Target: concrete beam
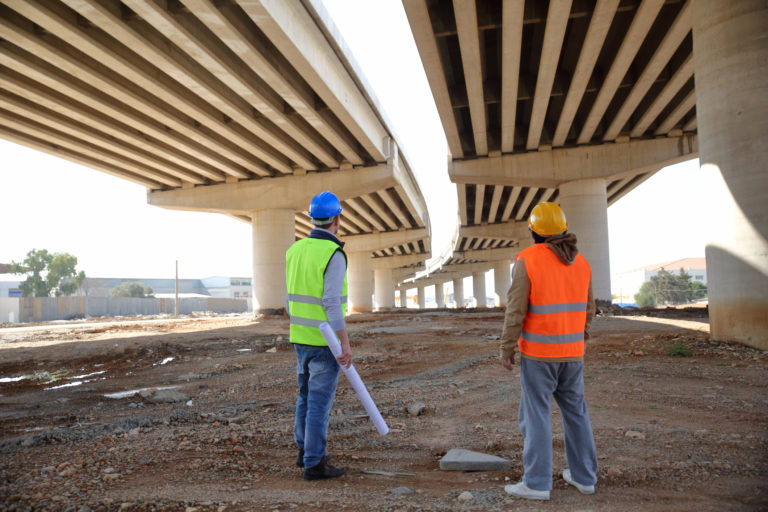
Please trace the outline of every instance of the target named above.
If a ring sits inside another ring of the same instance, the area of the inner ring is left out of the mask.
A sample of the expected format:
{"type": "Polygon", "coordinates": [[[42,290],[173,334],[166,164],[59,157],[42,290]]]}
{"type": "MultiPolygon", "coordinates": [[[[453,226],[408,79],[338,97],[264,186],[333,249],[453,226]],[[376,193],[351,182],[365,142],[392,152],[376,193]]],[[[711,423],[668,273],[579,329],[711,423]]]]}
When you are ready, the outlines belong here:
{"type": "Polygon", "coordinates": [[[584,144],[590,141],[629,68],[666,0],[647,0],[641,3],[625,36],[608,73],[605,78],[598,94],[582,127],[578,140],[578,144],[584,144]]]}
{"type": "Polygon", "coordinates": [[[514,138],[520,69],[524,12],[524,0],[505,0],[502,5],[502,50],[501,61],[502,80],[501,103],[501,152],[510,153],[514,151],[514,138]]]}
{"type": "Polygon", "coordinates": [[[332,190],[341,200],[393,186],[396,182],[390,166],[382,164],[376,166],[323,173],[310,173],[301,176],[293,175],[261,180],[249,180],[191,188],[148,192],[148,204],[172,209],[215,212],[220,213],[248,214],[257,210],[279,208],[292,208],[299,211],[304,211],[314,195],[323,190],[332,190]]]}
{"type": "Polygon", "coordinates": [[[552,145],[556,147],[564,144],[592,73],[620,0],[598,0],[591,18],[587,34],[581,49],[577,63],[553,139],[552,145]]]}
{"type": "Polygon", "coordinates": [[[323,101],[355,136],[376,161],[382,162],[387,158],[386,147],[389,135],[363,94],[350,76],[323,32],[301,2],[285,2],[281,0],[242,0],[237,3],[317,93],[323,101]]]}
{"type": "Polygon", "coordinates": [[[454,158],[460,158],[464,156],[448,89],[442,64],[428,11],[426,0],[404,0],[403,4],[426,74],[446,136],[450,152],[454,158]]]}
{"type": "Polygon", "coordinates": [[[460,229],[460,236],[470,238],[485,238],[503,240],[518,240],[530,238],[530,233],[527,222],[508,221],[509,222],[472,226],[462,226],[460,229]]]}
{"type": "MultiPolygon", "coordinates": [[[[431,253],[424,254],[415,254],[373,258],[372,261],[372,267],[374,270],[385,269],[392,269],[406,266],[425,261],[429,258],[431,253]]],[[[345,237],[346,240],[349,237],[345,237]]]]}
{"type": "MultiPolygon", "coordinates": [[[[505,259],[512,259],[525,247],[521,241],[521,247],[484,249],[461,251],[454,251],[454,257],[458,258],[480,260],[491,261],[505,259]]],[[[530,240],[530,235],[528,237],[530,240]]]]}
{"type": "Polygon", "coordinates": [[[632,129],[630,136],[634,138],[643,135],[652,122],[657,118],[662,111],[672,100],[689,80],[694,74],[694,61],[693,56],[689,56],[669,80],[639,120],[632,129]]]}
{"type": "Polygon", "coordinates": [[[683,6],[672,25],[666,33],[661,43],[635,83],[630,93],[615,116],[608,129],[603,136],[604,141],[614,140],[626,124],[633,112],[669,62],[673,55],[692,28],[691,1],[689,0],[683,6]]]}
{"type": "Polygon", "coordinates": [[[365,251],[370,252],[387,248],[411,242],[416,242],[430,236],[426,228],[420,228],[411,230],[344,236],[345,248],[351,251],[365,251]]]}
{"type": "MultiPolygon", "coordinates": [[[[201,13],[197,17],[214,34],[253,72],[259,75],[279,97],[289,104],[311,126],[317,130],[317,134],[325,139],[337,149],[347,161],[355,165],[361,165],[363,161],[353,148],[355,144],[339,131],[337,123],[329,122],[315,107],[314,94],[296,72],[285,65],[283,61],[270,57],[270,53],[264,42],[253,36],[247,25],[247,21],[240,16],[226,16],[226,10],[217,8],[209,0],[185,0],[185,6],[194,12],[201,13]]],[[[250,82],[246,87],[255,87],[258,85],[250,82]]],[[[305,135],[310,139],[315,135],[305,135]]],[[[224,52],[218,54],[223,57],[224,52]]]]}
{"type": "Polygon", "coordinates": [[[526,147],[529,150],[537,149],[539,145],[545,117],[550,102],[550,98],[567,25],[571,8],[572,0],[552,0],[549,4],[543,44],[535,91],[526,147]]]}
{"type": "Polygon", "coordinates": [[[449,167],[449,174],[452,181],[458,184],[486,184],[520,186],[549,187],[557,188],[561,183],[584,179],[616,179],[626,173],[638,174],[697,157],[698,153],[697,136],[685,135],[681,137],[631,141],[620,143],[555,149],[547,152],[533,152],[461,161],[453,161],[449,167]]]}
{"type": "Polygon", "coordinates": [[[454,0],[453,4],[461,57],[465,80],[476,155],[488,155],[488,148],[486,130],[486,108],[484,96],[482,64],[476,7],[476,2],[454,0]]]}

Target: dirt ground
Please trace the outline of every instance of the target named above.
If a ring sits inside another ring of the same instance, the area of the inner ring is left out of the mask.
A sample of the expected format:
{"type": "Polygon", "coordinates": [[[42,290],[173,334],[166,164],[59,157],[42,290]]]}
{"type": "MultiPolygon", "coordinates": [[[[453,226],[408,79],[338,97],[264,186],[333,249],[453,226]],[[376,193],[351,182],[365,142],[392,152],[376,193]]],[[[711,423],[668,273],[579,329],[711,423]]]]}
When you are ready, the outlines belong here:
{"type": "Polygon", "coordinates": [[[768,353],[709,340],[706,315],[687,312],[663,317],[597,317],[585,360],[586,394],[598,451],[599,478],[595,495],[583,496],[558,476],[565,463],[560,412],[553,406],[555,484],[549,502],[530,502],[505,495],[503,485],[520,479],[522,440],[516,421],[520,394],[519,371],[504,371],[496,354],[504,313],[499,309],[471,312],[429,310],[355,315],[348,320],[356,366],[392,431],[380,437],[343,375],[331,417],[328,448],[335,462],[348,466],[348,475],[332,481],[305,482],[295,462],[292,428],[296,389],[294,352],[287,341],[287,321],[277,317],[221,316],[43,325],[0,329],[0,510],[122,511],[161,510],[186,511],[438,511],[567,510],[598,511],[768,511],[768,353]],[[510,470],[486,472],[440,471],[439,459],[451,448],[464,448],[508,458],[513,464],[510,470]],[[419,416],[407,412],[414,401],[426,406],[419,416]]]}

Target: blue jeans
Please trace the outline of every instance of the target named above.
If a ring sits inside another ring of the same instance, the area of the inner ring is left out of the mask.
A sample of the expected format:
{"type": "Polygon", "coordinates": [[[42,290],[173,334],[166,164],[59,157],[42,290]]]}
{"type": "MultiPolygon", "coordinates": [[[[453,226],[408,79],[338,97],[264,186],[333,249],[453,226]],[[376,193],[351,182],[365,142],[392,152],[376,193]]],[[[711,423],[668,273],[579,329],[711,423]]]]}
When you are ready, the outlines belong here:
{"type": "Polygon", "coordinates": [[[327,346],[312,346],[293,343],[297,357],[297,373],[299,392],[296,408],[294,431],[295,441],[299,449],[304,450],[304,467],[309,468],[317,465],[325,454],[330,410],[335,396],[340,366],[327,346]]]}
{"type": "Polygon", "coordinates": [[[584,396],[583,362],[569,362],[551,363],[521,358],[521,397],[519,411],[519,426],[524,438],[523,460],[524,464],[523,482],[532,489],[546,491],[552,489],[552,436],[550,418],[551,397],[554,397],[561,411],[564,427],[566,457],[573,480],[582,485],[595,485],[597,478],[597,455],[592,430],[584,396]]]}

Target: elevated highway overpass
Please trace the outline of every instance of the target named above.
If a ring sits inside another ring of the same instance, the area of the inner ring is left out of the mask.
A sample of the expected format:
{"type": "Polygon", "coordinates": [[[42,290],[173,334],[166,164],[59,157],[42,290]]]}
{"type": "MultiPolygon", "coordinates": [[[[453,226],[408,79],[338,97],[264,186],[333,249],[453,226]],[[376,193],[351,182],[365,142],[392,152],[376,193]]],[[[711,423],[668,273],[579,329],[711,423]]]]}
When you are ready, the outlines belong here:
{"type": "MultiPolygon", "coordinates": [[[[430,255],[430,226],[424,199],[386,119],[319,0],[0,0],[0,136],[147,186],[149,203],[163,207],[224,213],[253,225],[255,308],[264,311],[280,309],[284,301],[283,254],[288,245],[311,229],[304,212],[313,193],[330,188],[344,201],[342,232],[350,257],[350,303],[360,311],[377,306],[393,306],[394,286],[413,275],[430,255]]],[[[607,207],[664,166],[699,156],[703,165],[717,166],[723,178],[723,200],[712,205],[722,223],[713,227],[707,253],[712,336],[766,347],[768,336],[768,179],[763,167],[767,156],[768,88],[766,31],[768,11],[763,1],[675,0],[402,0],[436,102],[451,155],[448,173],[458,189],[459,204],[457,241],[441,263],[410,286],[476,274],[475,296],[485,295],[480,275],[494,267],[499,291],[508,288],[510,259],[529,242],[524,222],[535,203],[548,199],[562,203],[584,254],[592,263],[597,297],[609,300],[607,207]]],[[[659,226],[661,238],[686,227],[659,226]]]]}
{"type": "MultiPolygon", "coordinates": [[[[420,276],[410,287],[437,284],[439,302],[444,281],[473,274],[475,299],[485,305],[484,271],[494,267],[501,302],[509,285],[509,259],[531,242],[524,224],[532,208],[541,200],[561,203],[581,249],[592,265],[596,299],[611,300],[606,208],[664,166],[699,157],[703,165],[718,165],[724,181],[722,200],[712,206],[724,223],[712,227],[712,239],[707,248],[710,312],[713,336],[768,347],[768,209],[768,177],[764,167],[768,151],[768,77],[763,68],[768,59],[768,9],[764,2],[701,0],[500,0],[402,0],[442,122],[451,155],[449,174],[458,192],[460,227],[453,257],[420,276]]],[[[669,226],[659,226],[660,241],[682,229],[671,217],[669,226]]]]}
{"type": "Polygon", "coordinates": [[[352,310],[371,310],[374,279],[380,307],[394,306],[394,271],[414,273],[430,255],[430,231],[426,203],[381,109],[320,2],[249,1],[57,0],[3,0],[0,4],[0,137],[74,161],[147,187],[149,203],[160,207],[222,213],[253,225],[254,306],[257,311],[277,310],[285,306],[284,252],[293,241],[308,234],[312,226],[306,213],[311,197],[322,190],[332,190],[342,201],[343,211],[340,233],[349,256],[350,298],[352,310]]]}

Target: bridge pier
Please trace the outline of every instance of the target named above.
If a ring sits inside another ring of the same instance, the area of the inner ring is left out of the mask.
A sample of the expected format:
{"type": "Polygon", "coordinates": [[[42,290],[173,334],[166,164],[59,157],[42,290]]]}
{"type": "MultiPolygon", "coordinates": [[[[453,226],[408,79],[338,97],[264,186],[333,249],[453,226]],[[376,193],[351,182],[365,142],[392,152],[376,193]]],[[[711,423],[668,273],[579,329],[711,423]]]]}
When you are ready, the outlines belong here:
{"type": "Polygon", "coordinates": [[[253,279],[252,284],[253,306],[255,313],[275,314],[282,311],[285,306],[285,253],[295,240],[295,213],[293,209],[284,208],[255,211],[251,216],[253,257],[253,279]]]}
{"type": "Polygon", "coordinates": [[[762,63],[768,61],[765,28],[768,23],[768,7],[763,1],[723,2],[716,0],[698,0],[693,3],[693,36],[698,128],[701,166],[713,168],[721,179],[716,202],[710,204],[718,221],[710,226],[711,238],[706,248],[706,255],[711,333],[713,339],[735,341],[762,349],[768,349],[768,262],[768,175],[765,171],[768,152],[765,136],[768,131],[768,76],[762,63]]]}
{"type": "Polygon", "coordinates": [[[560,192],[559,201],[565,213],[569,225],[568,231],[577,235],[579,252],[587,259],[591,266],[594,297],[608,302],[612,301],[610,281],[609,242],[608,230],[606,181],[602,179],[588,179],[572,181],[560,184],[560,192]]]}
{"type": "Polygon", "coordinates": [[[496,293],[499,297],[499,307],[506,307],[507,301],[507,292],[511,284],[511,273],[510,271],[511,261],[507,259],[502,260],[497,260],[494,264],[494,285],[496,293]]]}
{"type": "Polygon", "coordinates": [[[394,284],[393,272],[391,268],[376,268],[374,271],[374,289],[376,309],[393,308],[395,304],[394,297],[394,284]]]}
{"type": "Polygon", "coordinates": [[[425,287],[423,286],[419,286],[417,287],[418,299],[418,303],[419,309],[423,309],[422,310],[426,308],[425,303],[425,287]]]}
{"type": "Polygon", "coordinates": [[[373,275],[372,264],[370,253],[366,251],[352,251],[347,252],[348,260],[348,288],[349,312],[368,312],[372,310],[372,281],[373,275]]]}
{"type": "Polygon", "coordinates": [[[435,283],[435,293],[436,303],[438,308],[445,308],[444,289],[444,283],[435,283]]]}
{"type": "Polygon", "coordinates": [[[487,299],[485,279],[485,271],[476,271],[472,273],[473,283],[473,294],[476,300],[476,308],[487,308],[487,299]]]}
{"type": "Polygon", "coordinates": [[[463,277],[453,279],[454,300],[456,304],[456,308],[463,308],[464,306],[463,278],[463,277]]]}

